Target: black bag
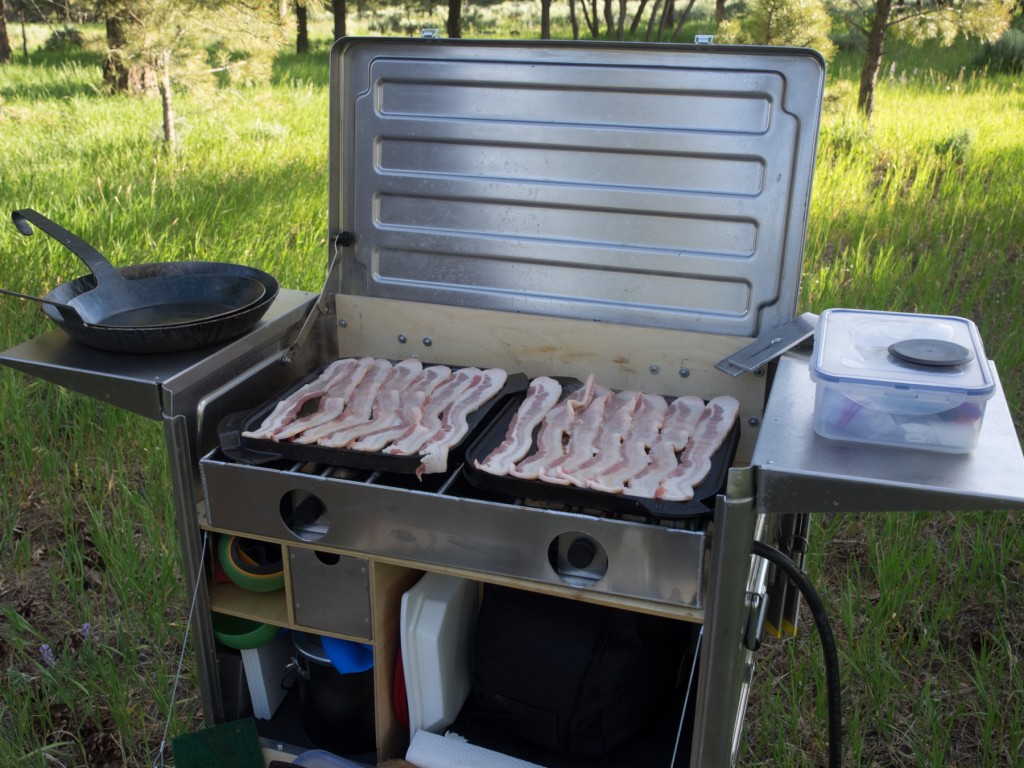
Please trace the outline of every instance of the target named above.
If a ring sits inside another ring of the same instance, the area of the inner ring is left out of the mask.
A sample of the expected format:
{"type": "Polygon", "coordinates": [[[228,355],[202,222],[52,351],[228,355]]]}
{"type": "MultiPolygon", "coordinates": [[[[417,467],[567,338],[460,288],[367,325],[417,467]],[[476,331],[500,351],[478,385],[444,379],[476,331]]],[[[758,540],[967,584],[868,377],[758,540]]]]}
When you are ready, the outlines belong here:
{"type": "Polygon", "coordinates": [[[632,738],[665,707],[672,706],[689,629],[683,622],[490,585],[486,586],[478,621],[473,687],[478,713],[524,741],[563,753],[584,756],[603,756],[632,738]]]}

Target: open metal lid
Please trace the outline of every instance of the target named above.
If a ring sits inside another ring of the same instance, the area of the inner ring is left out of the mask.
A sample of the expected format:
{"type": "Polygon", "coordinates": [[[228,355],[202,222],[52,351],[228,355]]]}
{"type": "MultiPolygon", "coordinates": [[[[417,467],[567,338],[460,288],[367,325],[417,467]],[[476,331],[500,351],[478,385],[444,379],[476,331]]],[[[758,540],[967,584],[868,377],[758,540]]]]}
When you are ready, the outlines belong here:
{"type": "Polygon", "coordinates": [[[352,233],[351,245],[341,246],[333,292],[751,337],[767,334],[793,319],[797,303],[824,80],[824,64],[817,52],[801,49],[550,41],[528,42],[352,38],[337,41],[331,55],[330,160],[330,229],[334,243],[341,232],[352,233]]]}

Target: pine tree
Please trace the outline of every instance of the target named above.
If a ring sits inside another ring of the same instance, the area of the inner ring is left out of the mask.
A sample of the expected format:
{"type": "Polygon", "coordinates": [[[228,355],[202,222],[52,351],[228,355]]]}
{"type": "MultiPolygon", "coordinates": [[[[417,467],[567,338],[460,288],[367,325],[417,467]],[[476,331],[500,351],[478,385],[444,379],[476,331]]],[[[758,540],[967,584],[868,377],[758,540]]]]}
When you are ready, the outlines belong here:
{"type": "Polygon", "coordinates": [[[242,85],[268,77],[273,54],[279,49],[283,29],[281,13],[277,3],[265,0],[95,0],[95,11],[106,23],[108,49],[104,62],[104,79],[113,90],[137,92],[159,91],[163,108],[163,133],[166,144],[172,148],[176,142],[174,102],[173,96],[175,87],[195,88],[214,83],[242,85]]]}
{"type": "Polygon", "coordinates": [[[901,0],[873,0],[864,4],[853,0],[834,0],[834,13],[843,19],[849,28],[863,36],[866,50],[865,61],[861,72],[858,97],[858,108],[869,119],[873,111],[875,87],[883,59],[886,40],[890,34],[895,34],[915,43],[934,38],[949,46],[960,33],[994,43],[1009,24],[1011,13],[1016,0],[915,0],[908,2],[901,0]]]}

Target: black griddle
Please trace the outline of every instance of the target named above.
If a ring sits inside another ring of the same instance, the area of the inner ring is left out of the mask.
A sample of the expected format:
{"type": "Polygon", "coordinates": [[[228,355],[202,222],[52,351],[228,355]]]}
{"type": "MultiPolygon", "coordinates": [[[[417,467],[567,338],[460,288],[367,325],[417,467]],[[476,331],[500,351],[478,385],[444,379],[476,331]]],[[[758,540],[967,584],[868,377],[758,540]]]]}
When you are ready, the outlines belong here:
{"type": "MultiPolygon", "coordinates": [[[[645,518],[651,520],[679,520],[710,516],[714,509],[715,497],[724,489],[728,471],[733,462],[740,437],[739,418],[712,458],[709,474],[702,483],[694,488],[694,497],[687,501],[676,502],[607,492],[574,486],[561,486],[537,480],[526,480],[509,475],[499,476],[476,468],[475,462],[481,462],[503,442],[511,422],[526,395],[525,391],[508,399],[495,416],[466,449],[464,471],[467,480],[478,489],[512,498],[530,499],[570,506],[585,512],[601,512],[645,518]]],[[[582,386],[580,381],[556,378],[563,386],[563,393],[569,393],[582,386]]],[[[537,449],[536,438],[540,430],[539,424],[534,430],[529,456],[537,449]]],[[[675,398],[665,397],[670,404],[675,398]]]]}
{"type": "MultiPolygon", "coordinates": [[[[422,454],[397,455],[284,441],[276,441],[247,437],[242,433],[256,429],[279,403],[319,377],[328,365],[324,365],[285,390],[250,411],[238,412],[226,416],[219,424],[218,434],[221,451],[229,458],[250,465],[265,465],[285,459],[294,461],[355,469],[413,475],[421,464],[422,454]]],[[[510,398],[524,392],[530,382],[524,373],[509,374],[504,387],[491,399],[470,414],[467,420],[469,429],[465,438],[449,450],[449,466],[453,467],[461,460],[462,450],[475,436],[491,415],[510,398]]],[[[299,417],[315,410],[320,400],[315,400],[305,405],[299,417]]],[[[424,364],[424,368],[437,364],[424,364]]],[[[459,368],[452,367],[453,374],[459,368]]]]}

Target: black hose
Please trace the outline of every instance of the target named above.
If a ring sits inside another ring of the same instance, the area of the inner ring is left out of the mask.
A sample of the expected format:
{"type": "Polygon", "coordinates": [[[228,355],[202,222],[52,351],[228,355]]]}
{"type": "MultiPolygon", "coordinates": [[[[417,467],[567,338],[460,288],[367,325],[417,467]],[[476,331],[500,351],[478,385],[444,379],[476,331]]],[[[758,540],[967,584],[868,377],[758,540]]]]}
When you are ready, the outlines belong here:
{"type": "Polygon", "coordinates": [[[810,580],[796,563],[782,552],[755,539],[752,551],[755,556],[762,557],[783,570],[800,591],[811,610],[822,645],[826,680],[827,710],[829,738],[829,754],[828,765],[832,768],[840,768],[842,758],[842,710],[838,653],[829,619],[822,601],[810,580]]]}

